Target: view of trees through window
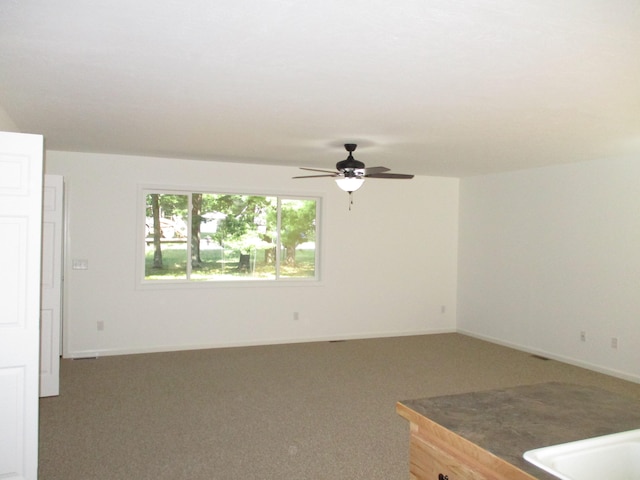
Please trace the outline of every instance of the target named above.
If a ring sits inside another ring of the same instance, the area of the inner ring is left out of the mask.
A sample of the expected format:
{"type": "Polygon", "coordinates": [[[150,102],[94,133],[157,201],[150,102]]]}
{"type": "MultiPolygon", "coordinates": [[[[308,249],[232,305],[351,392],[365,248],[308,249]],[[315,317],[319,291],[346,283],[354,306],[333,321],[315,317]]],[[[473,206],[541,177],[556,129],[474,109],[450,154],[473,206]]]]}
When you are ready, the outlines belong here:
{"type": "Polygon", "coordinates": [[[317,200],[234,194],[155,192],[145,192],[146,203],[145,226],[145,280],[182,280],[205,281],[247,279],[316,278],[316,242],[317,200]]]}

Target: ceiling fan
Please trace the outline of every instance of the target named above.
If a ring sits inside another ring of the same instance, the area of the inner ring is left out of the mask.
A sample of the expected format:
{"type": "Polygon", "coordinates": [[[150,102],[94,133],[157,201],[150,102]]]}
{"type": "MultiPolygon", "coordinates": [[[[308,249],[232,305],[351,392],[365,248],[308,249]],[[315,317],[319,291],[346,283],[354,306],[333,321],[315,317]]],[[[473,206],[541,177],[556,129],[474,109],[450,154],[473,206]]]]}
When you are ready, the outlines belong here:
{"type": "Polygon", "coordinates": [[[400,179],[411,179],[415,175],[389,173],[389,168],[380,166],[366,168],[364,163],[357,160],[353,157],[353,152],[357,149],[357,144],[345,144],[344,147],[349,154],[347,158],[341,161],[336,164],[336,171],[299,167],[303,170],[323,173],[319,175],[309,175],[292,177],[295,179],[304,178],[333,177],[339,188],[349,193],[350,199],[350,204],[352,204],[351,195],[363,185],[365,178],[400,179]]]}

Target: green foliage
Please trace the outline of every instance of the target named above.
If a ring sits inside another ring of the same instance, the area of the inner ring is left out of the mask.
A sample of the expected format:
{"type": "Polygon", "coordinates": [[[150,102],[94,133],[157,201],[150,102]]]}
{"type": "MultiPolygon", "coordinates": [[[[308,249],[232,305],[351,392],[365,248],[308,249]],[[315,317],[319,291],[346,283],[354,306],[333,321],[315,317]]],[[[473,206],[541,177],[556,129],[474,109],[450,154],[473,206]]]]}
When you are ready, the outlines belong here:
{"type": "MultiPolygon", "coordinates": [[[[166,194],[158,195],[160,209],[162,216],[166,218],[177,217],[185,219],[187,218],[188,203],[188,195],[166,194]]],[[[147,217],[151,217],[151,195],[147,195],[146,199],[147,205],[147,217]]]]}
{"type": "Polygon", "coordinates": [[[311,241],[315,241],[316,202],[309,200],[283,200],[281,210],[282,221],[281,222],[281,242],[285,248],[293,248],[305,242],[311,241]]]}
{"type": "Polygon", "coordinates": [[[269,197],[240,195],[218,194],[204,194],[203,199],[203,211],[220,214],[225,217],[217,223],[217,231],[210,236],[220,245],[234,244],[241,248],[242,243],[241,239],[251,232],[255,235],[258,226],[266,223],[266,217],[269,211],[275,209],[275,198],[269,197]]]}
{"type": "Polygon", "coordinates": [[[281,221],[280,240],[286,252],[286,264],[291,265],[296,265],[296,247],[301,244],[310,241],[315,241],[316,202],[309,200],[283,200],[281,206],[281,221]]]}

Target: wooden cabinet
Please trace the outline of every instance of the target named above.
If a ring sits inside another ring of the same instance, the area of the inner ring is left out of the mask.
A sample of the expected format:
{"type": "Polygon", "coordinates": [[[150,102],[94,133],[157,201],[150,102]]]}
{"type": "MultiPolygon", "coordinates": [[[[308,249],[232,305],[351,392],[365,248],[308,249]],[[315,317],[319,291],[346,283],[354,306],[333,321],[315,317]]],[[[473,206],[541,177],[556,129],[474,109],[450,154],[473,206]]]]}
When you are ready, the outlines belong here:
{"type": "Polygon", "coordinates": [[[418,479],[451,480],[458,479],[481,480],[487,480],[489,477],[483,473],[481,465],[463,458],[456,452],[452,450],[446,450],[433,443],[426,440],[415,434],[412,433],[410,447],[410,466],[411,478],[418,479]]]}
{"type": "Polygon", "coordinates": [[[532,476],[491,453],[400,403],[397,403],[397,412],[410,422],[410,479],[416,480],[536,480],[532,476]]]}
{"type": "Polygon", "coordinates": [[[640,401],[596,387],[554,382],[417,399],[399,402],[396,407],[397,413],[410,422],[410,478],[414,480],[557,480],[554,476],[524,460],[522,454],[531,449],[640,428],[640,401]]]}

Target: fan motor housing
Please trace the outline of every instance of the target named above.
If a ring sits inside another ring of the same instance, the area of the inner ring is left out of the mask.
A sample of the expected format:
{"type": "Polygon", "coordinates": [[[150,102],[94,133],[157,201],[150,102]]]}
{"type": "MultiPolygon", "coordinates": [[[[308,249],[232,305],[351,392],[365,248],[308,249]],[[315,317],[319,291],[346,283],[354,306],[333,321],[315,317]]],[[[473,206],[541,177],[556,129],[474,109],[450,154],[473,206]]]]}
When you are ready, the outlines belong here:
{"type": "Polygon", "coordinates": [[[363,169],[365,168],[365,164],[353,158],[354,157],[350,154],[348,158],[337,163],[335,168],[339,171],[342,172],[350,170],[363,169]]]}

